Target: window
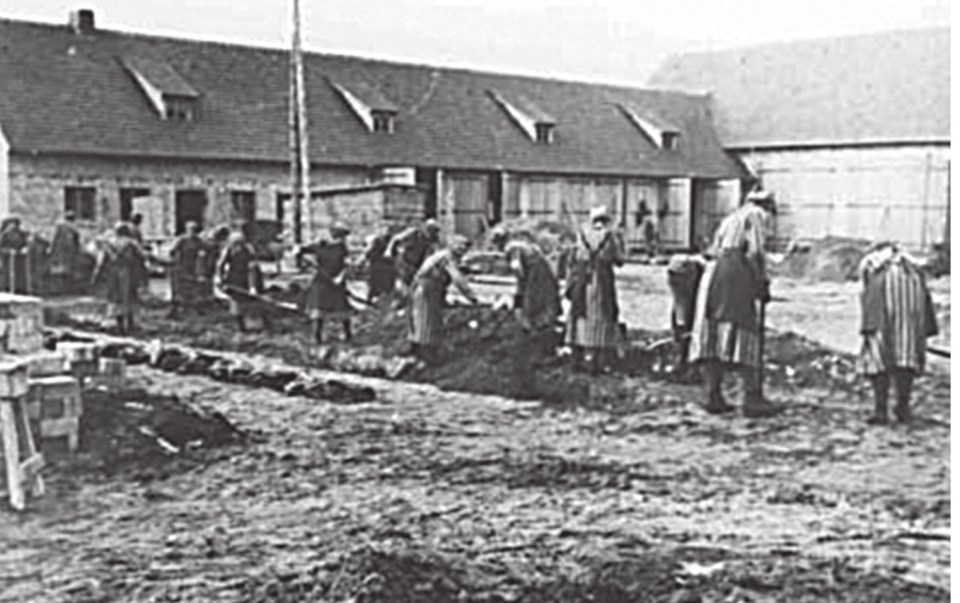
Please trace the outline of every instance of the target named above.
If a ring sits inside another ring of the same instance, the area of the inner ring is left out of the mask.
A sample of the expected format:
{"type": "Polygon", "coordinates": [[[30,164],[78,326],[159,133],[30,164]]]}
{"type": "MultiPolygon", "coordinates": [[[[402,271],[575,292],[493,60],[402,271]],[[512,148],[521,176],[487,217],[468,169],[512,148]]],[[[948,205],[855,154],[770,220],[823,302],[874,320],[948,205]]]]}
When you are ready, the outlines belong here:
{"type": "Polygon", "coordinates": [[[246,222],[253,222],[255,218],[255,193],[252,191],[231,191],[231,206],[234,219],[246,222]]]}
{"type": "Polygon", "coordinates": [[[119,200],[120,204],[119,209],[121,220],[129,220],[133,212],[133,203],[136,198],[146,197],[150,195],[150,190],[145,188],[121,188],[119,191],[119,200]]]}
{"type": "Polygon", "coordinates": [[[664,131],[662,134],[662,148],[665,150],[676,150],[679,140],[679,132],[671,131],[664,131]]]}
{"type": "Polygon", "coordinates": [[[164,94],[165,118],[169,120],[186,121],[192,121],[194,118],[194,100],[190,98],[166,95],[164,94]]]}
{"type": "Polygon", "coordinates": [[[96,218],[96,189],[93,187],[66,187],[64,190],[64,212],[73,212],[76,219],[82,221],[94,221],[96,218]]]}
{"type": "Polygon", "coordinates": [[[553,141],[553,137],[554,125],[547,123],[538,123],[535,125],[536,139],[537,144],[551,144],[553,141]]]}
{"type": "Polygon", "coordinates": [[[377,110],[371,112],[374,132],[390,133],[394,133],[394,116],[392,113],[385,111],[375,111],[377,110]]]}

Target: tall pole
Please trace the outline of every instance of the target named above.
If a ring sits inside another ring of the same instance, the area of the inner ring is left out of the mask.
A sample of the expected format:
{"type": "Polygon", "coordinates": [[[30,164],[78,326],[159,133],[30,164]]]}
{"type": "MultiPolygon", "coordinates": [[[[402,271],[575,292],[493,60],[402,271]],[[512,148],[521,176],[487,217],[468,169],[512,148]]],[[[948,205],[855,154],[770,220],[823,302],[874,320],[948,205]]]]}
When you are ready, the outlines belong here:
{"type": "Polygon", "coordinates": [[[293,204],[293,217],[294,241],[298,244],[303,243],[303,203],[309,203],[309,165],[306,114],[306,100],[301,38],[300,0],[293,0],[293,30],[291,56],[290,91],[290,115],[291,179],[291,197],[293,204]]]}

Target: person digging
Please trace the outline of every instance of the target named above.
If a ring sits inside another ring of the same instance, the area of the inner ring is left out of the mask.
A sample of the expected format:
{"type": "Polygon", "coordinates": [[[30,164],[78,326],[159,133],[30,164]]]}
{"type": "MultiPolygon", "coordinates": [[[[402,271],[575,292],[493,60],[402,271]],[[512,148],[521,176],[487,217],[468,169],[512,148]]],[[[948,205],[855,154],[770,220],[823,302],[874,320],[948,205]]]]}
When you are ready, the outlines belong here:
{"type": "Polygon", "coordinates": [[[770,297],[764,254],[766,220],[776,211],[770,193],[756,191],[749,194],[741,206],[721,222],[711,247],[706,254],[709,258],[698,290],[690,346],[690,361],[701,364],[706,392],[706,411],[713,414],[722,414],[735,410],[723,398],[721,388],[725,369],[736,368],[741,371],[744,395],[742,411],[745,417],[757,418],[768,417],[777,413],[778,409],[763,398],[762,387],[763,346],[765,306],[770,297]]]}
{"type": "Polygon", "coordinates": [[[346,272],[348,251],[345,240],[351,230],[343,224],[336,223],[329,228],[329,239],[323,239],[301,250],[300,254],[311,254],[315,268],[315,273],[308,289],[304,305],[307,313],[313,323],[315,341],[319,346],[323,341],[323,331],[326,320],[340,320],[342,327],[343,340],[349,342],[352,338],[351,317],[352,309],[346,284],[346,272]]]}

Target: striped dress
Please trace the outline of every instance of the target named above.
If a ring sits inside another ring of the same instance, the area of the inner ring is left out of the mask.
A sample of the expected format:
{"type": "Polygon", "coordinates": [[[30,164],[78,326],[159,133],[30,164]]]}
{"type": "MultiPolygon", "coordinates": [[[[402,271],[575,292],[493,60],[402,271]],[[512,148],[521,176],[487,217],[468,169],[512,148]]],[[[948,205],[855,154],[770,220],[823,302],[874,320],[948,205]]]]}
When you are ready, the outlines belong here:
{"type": "Polygon", "coordinates": [[[567,285],[567,296],[571,301],[571,309],[568,321],[566,340],[568,344],[589,349],[601,349],[612,348],[620,344],[619,315],[615,279],[613,268],[623,264],[623,246],[618,236],[612,230],[582,230],[570,257],[571,267],[567,285]]]}
{"type": "Polygon", "coordinates": [[[898,368],[922,373],[925,366],[926,338],[937,334],[937,325],[931,299],[922,273],[910,260],[901,254],[884,249],[867,256],[861,264],[861,281],[863,286],[861,298],[861,322],[862,346],[858,361],[858,370],[864,375],[878,375],[898,368]]]}
{"type": "Polygon", "coordinates": [[[436,252],[429,256],[414,276],[411,287],[409,315],[409,328],[408,341],[423,346],[437,346],[442,342],[444,334],[443,321],[443,309],[447,290],[452,283],[469,298],[474,297],[466,279],[457,267],[457,261],[450,250],[445,249],[436,252]]]}
{"type": "Polygon", "coordinates": [[[765,211],[751,202],[743,205],[723,220],[718,228],[710,253],[715,259],[707,262],[697,294],[694,314],[690,352],[690,361],[715,360],[757,368],[760,363],[759,328],[756,309],[756,301],[766,277],[763,251],[765,242],[764,226],[765,211]]]}

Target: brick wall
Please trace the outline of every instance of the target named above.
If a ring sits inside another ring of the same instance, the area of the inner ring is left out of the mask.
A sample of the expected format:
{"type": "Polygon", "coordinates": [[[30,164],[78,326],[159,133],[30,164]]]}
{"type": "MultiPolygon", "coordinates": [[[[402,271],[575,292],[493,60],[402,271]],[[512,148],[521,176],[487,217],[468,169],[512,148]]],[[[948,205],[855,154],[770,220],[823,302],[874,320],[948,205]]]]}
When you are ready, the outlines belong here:
{"type": "MultiPolygon", "coordinates": [[[[96,220],[77,224],[85,234],[99,233],[115,224],[120,216],[120,190],[126,188],[145,188],[163,204],[163,231],[170,237],[173,233],[175,195],[178,190],[203,190],[208,198],[204,219],[207,226],[227,222],[232,218],[230,196],[230,190],[246,190],[255,192],[257,219],[276,219],[275,208],[278,193],[289,191],[289,172],[285,164],[217,161],[151,160],[11,154],[10,158],[9,191],[9,213],[20,216],[28,229],[49,235],[56,221],[62,217],[64,209],[64,186],[90,186],[96,189],[96,220]]],[[[313,171],[310,182],[314,190],[369,184],[370,176],[367,168],[342,168],[324,167],[313,171]]]]}
{"type": "Polygon", "coordinates": [[[373,186],[333,191],[315,197],[310,206],[310,231],[319,234],[333,221],[341,221],[350,227],[351,233],[346,241],[351,252],[359,252],[365,248],[370,237],[377,233],[381,224],[389,223],[402,224],[409,224],[423,219],[423,213],[425,192],[416,186],[395,184],[383,184],[373,186]]]}

